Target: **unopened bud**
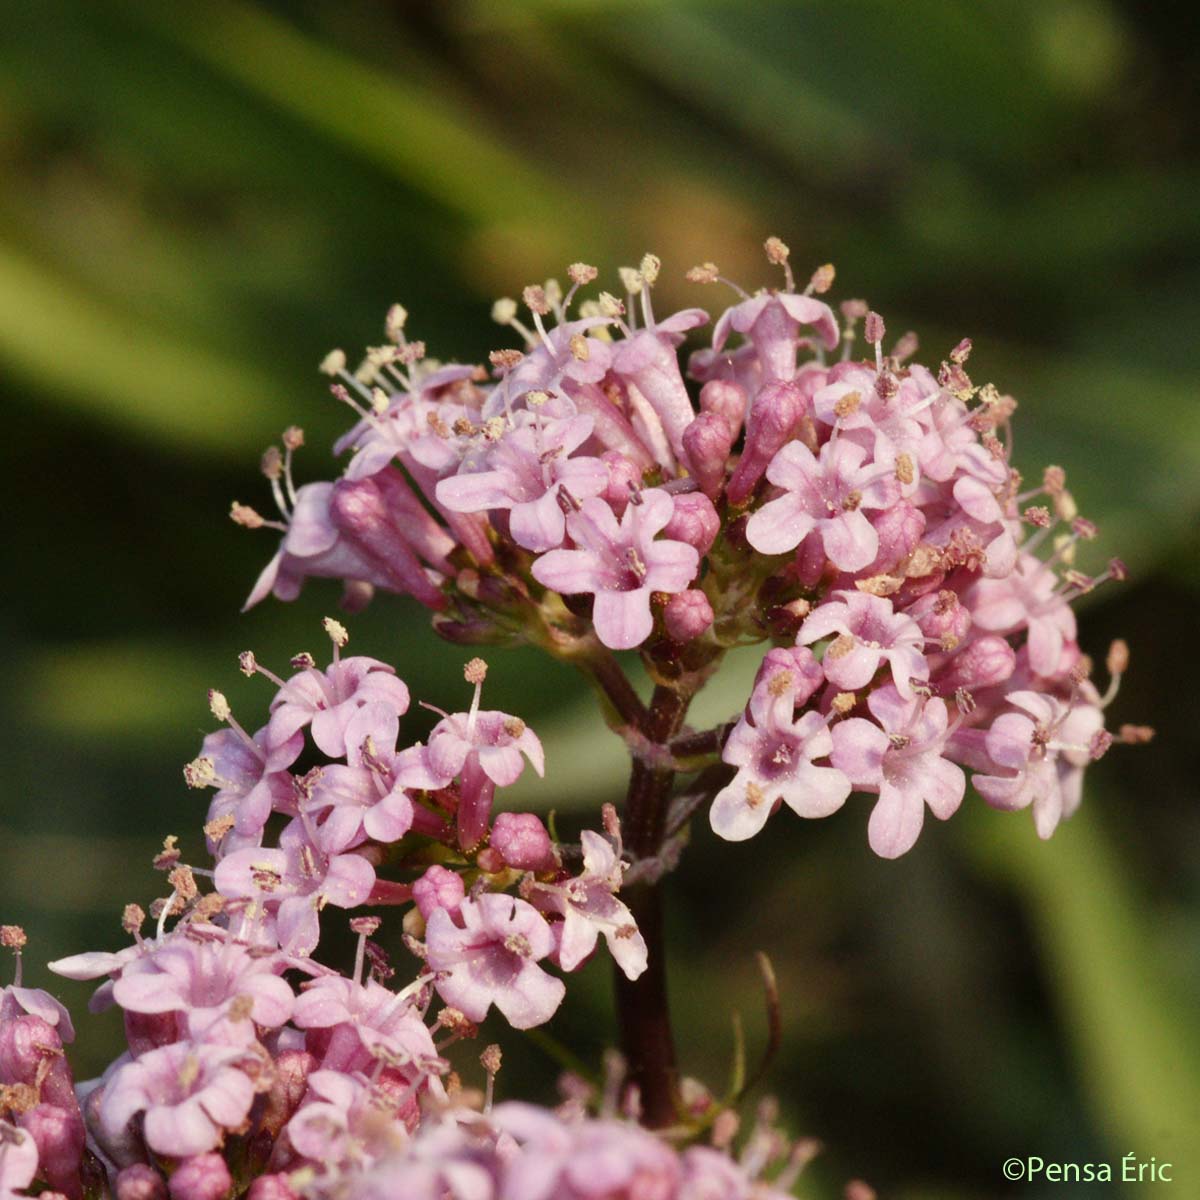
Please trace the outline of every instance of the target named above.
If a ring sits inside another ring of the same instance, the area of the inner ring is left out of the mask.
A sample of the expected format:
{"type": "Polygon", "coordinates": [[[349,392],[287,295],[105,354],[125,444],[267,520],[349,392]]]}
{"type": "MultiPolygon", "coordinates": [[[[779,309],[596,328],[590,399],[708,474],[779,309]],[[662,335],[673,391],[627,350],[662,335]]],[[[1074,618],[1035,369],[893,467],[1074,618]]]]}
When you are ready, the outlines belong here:
{"type": "Polygon", "coordinates": [[[515,869],[538,872],[554,869],[556,863],[551,840],[545,826],[535,814],[528,812],[502,812],[497,815],[493,824],[490,840],[491,847],[502,857],[503,864],[515,869]]]}
{"type": "Polygon", "coordinates": [[[671,596],[664,610],[663,617],[667,634],[673,642],[683,644],[703,635],[712,625],[714,617],[713,610],[706,594],[698,589],[688,589],[671,596]]]}

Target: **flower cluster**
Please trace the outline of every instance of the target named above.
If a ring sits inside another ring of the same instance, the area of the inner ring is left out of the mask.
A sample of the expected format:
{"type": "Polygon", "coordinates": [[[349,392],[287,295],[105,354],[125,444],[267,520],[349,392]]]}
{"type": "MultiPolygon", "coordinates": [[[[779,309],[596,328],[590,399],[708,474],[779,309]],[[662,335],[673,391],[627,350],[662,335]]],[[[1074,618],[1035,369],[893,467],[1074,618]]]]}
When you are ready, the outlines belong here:
{"type": "MultiPolygon", "coordinates": [[[[785,284],[749,295],[707,264],[688,272],[692,282],[733,287],[737,300],[716,319],[710,346],[682,355],[683,337],[709,321],[700,308],[657,318],[650,299],[661,268],[654,255],[621,274],[625,299],[603,292],[572,307],[597,270],[574,263],[566,293],[553,281],[524,289],[525,324],[514,301],[498,300],[493,315],[525,344],[491,354],[491,369],[428,362],[423,343],[408,340],[404,309],[390,311],[387,345],[372,348],[353,373],[339,350],[324,360],[336,396],[357,409],[360,420],[336,447],[352,453],[341,480],[293,488],[290,455],[303,438],[293,429],[263,461],[283,513],[283,544],[249,597],[293,597],[307,575],[341,577],[351,606],[381,588],[413,595],[434,611],[435,629],[459,643],[530,642],[583,667],[605,688],[606,651],[639,649],[653,677],[688,693],[733,646],[770,641],[752,696],[722,751],[736,773],[711,806],[712,828],[730,840],[753,836],[783,803],[808,818],[832,814],[853,790],[877,795],[867,831],[874,851],[893,858],[913,847],[927,808],[944,820],[962,804],[969,769],[981,798],[998,809],[1030,808],[1043,838],[1080,804],[1082,769],[1115,741],[1144,741],[1140,726],[1106,732],[1103,715],[1128,658],[1120,642],[1109,656],[1110,683],[1101,695],[1078,644],[1071,602],[1108,580],[1126,577],[1120,559],[1091,575],[1077,566],[1078,543],[1094,539],[1096,527],[1078,514],[1060,467],[1027,488],[1009,458],[1014,399],[968,376],[969,340],[958,343],[935,372],[913,361],[917,338],[907,333],[887,353],[883,320],[862,301],[826,304],[834,268],[821,266],[798,291],[785,244],[772,237],[766,252],[785,284]]],[[[631,745],[642,733],[636,703],[606,688],[631,745]]],[[[276,524],[237,503],[233,517],[246,525],[276,524]]]]}
{"type": "MultiPolygon", "coordinates": [[[[650,299],[661,268],[653,255],[621,273],[625,299],[603,292],[572,307],[598,272],[574,263],[567,292],[548,282],[493,312],[525,345],[492,353],[490,368],[429,362],[398,305],[387,315],[387,340],[352,371],[339,350],[323,361],[335,395],[359,416],[336,450],[352,452],[339,480],[294,486],[293,457],[305,439],[294,427],[262,459],[282,519],[234,504],[234,520],[284,535],[247,601],[295,597],[308,576],[342,579],[350,611],[382,590],[416,597],[446,640],[464,645],[532,644],[584,671],[634,760],[623,814],[611,805],[571,844],[502,798],[527,768],[544,773],[543,744],[520,716],[481,707],[487,663],[467,661],[465,710],[428,709],[423,740],[413,740],[410,690],[387,662],[345,652],[347,628],[326,618],[330,662],[302,652],[278,675],[246,651],[239,669],[272,688],[264,723],[242,726],[224,693],[208,694],[216,729],[183,771],[189,787],[212,792],[203,829],[211,864],[188,863],[174,836],[156,857],[170,894],[123,912],[126,945],[49,964],[62,977],[99,981],[90,1007],[121,1011],[127,1048],[98,1079],[76,1085],[66,1059],[72,1020],[49,993],[21,986],[22,931],[0,926],[0,942],[17,953],[16,981],[0,993],[0,1195],[135,1200],[383,1200],[777,1200],[815,1151],[774,1131],[771,1108],[738,1140],[739,1083],[724,1102],[675,1070],[667,1020],[657,884],[678,859],[691,813],[708,803],[711,828],[728,840],[754,837],[783,804],[804,818],[831,816],[856,791],[874,795],[868,842],[889,859],[913,847],[928,809],[944,820],[962,804],[968,781],[996,809],[1030,809],[1043,838],[1080,804],[1082,771],[1115,741],[1145,741],[1143,727],[1104,728],[1129,652],[1114,642],[1102,693],[1078,644],[1071,601],[1126,570],[1117,559],[1093,576],[1076,565],[1077,546],[1096,537],[1053,466],[1028,489],[1009,461],[1013,399],[968,377],[966,340],[934,372],[914,363],[912,334],[885,353],[883,320],[858,300],[830,308],[831,266],[796,290],[786,246],[772,237],[765,247],[785,286],[745,294],[716,320],[710,345],[680,357],[685,337],[709,321],[699,308],[657,318],[650,299]],[[622,977],[617,996],[631,1077],[614,1068],[599,1096],[571,1077],[557,1110],[493,1100],[501,1048],[486,1047],[483,1088],[466,1086],[446,1053],[495,1011],[517,1031],[545,1024],[602,938],[622,977]],[[711,731],[686,728],[687,705],[732,648],[765,647],[743,713],[711,731]],[[346,972],[315,957],[330,908],[348,911],[358,951],[346,972]],[[395,910],[412,970],[403,978],[375,934],[395,910]],[[612,652],[637,650],[655,686],[647,703],[612,652]],[[673,796],[677,775],[699,774],[690,792],[673,796]],[[673,1126],[667,1139],[639,1125],[673,1126]]],[[[688,275],[697,284],[727,284],[708,263],[688,275]]]]}
{"type": "MultiPolygon", "coordinates": [[[[210,691],[209,707],[222,726],[183,770],[188,785],[213,791],[204,832],[214,867],[186,865],[175,837],[168,838],[154,865],[166,872],[171,892],[150,908],[157,927],[144,937],[145,911],[129,904],[122,922],[133,943],[117,951],[82,953],[50,965],[71,980],[102,980],[90,1007],[121,1009],[129,1049],[98,1079],[75,1089],[62,1047],[74,1034],[67,1012],[48,993],[20,986],[21,930],[5,926],[2,940],[18,952],[18,979],[0,998],[0,1094],[4,1196],[38,1181],[77,1200],[86,1177],[107,1175],[120,1198],[170,1195],[176,1200],[220,1200],[236,1182],[230,1171],[241,1161],[249,1174],[312,1176],[316,1190],[404,1151],[428,1110],[441,1127],[458,1121],[446,1046],[474,1033],[493,1006],[518,1030],[545,1023],[561,1004],[566,986],[547,966],[569,973],[584,964],[602,936],[631,980],[646,969],[646,945],[619,895],[624,867],[619,820],[606,809],[604,834],[585,830],[579,846],[562,847],[533,812],[492,812],[497,791],[515,783],[527,762],[543,772],[542,743],[518,717],[480,707],[486,665],[473,658],[463,672],[474,689],[468,711],[438,714],[427,740],[404,744],[399,733],[411,695],[391,666],[372,658],[342,655],[349,637],[340,622],[325,620],[333,661],[321,669],[310,654],[297,655],[284,679],[245,652],[238,661],[243,674],[267,678],[274,690],[266,723],[252,734],[237,720],[225,695],[210,691]],[[396,991],[386,983],[396,973],[375,941],[379,916],[352,917],[359,948],[351,975],[314,960],[325,908],[407,906],[403,939],[418,961],[415,977],[396,991]]],[[[293,1194],[280,1175],[272,1197],[293,1194]]]]}

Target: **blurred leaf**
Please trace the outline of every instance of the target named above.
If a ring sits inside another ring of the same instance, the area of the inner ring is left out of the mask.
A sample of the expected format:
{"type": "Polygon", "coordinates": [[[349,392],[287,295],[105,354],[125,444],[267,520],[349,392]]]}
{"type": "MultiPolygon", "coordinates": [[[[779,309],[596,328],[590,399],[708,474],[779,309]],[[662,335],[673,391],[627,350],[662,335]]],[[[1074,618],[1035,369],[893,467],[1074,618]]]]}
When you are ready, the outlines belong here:
{"type": "Polygon", "coordinates": [[[1107,837],[1094,806],[1061,828],[1050,843],[1039,842],[1029,820],[978,811],[971,829],[971,845],[988,867],[1017,886],[1040,940],[1049,981],[1059,1007],[1062,1033],[1073,1047],[1087,1090],[1087,1099],[1110,1138],[1110,1149],[1177,1163],[1178,1179],[1191,1178],[1200,1166],[1194,1123],[1200,1110],[1200,1028],[1195,1019],[1197,998],[1175,995],[1168,972],[1143,934],[1154,919],[1128,879],[1124,863],[1107,837]]]}
{"type": "Polygon", "coordinates": [[[563,240],[562,256],[567,254],[570,231],[579,229],[578,203],[554,182],[504,147],[483,115],[456,104],[445,91],[420,85],[420,63],[407,63],[403,71],[385,75],[311,38],[260,8],[230,0],[211,0],[198,10],[131,0],[128,10],[217,69],[397,175],[400,179],[468,219],[480,223],[545,223],[545,235],[563,240]]]}
{"type": "Polygon", "coordinates": [[[0,244],[0,354],[28,385],[57,392],[75,408],[93,415],[102,414],[137,434],[204,454],[244,450],[270,437],[271,425],[261,400],[272,393],[271,381],[253,369],[165,336],[156,329],[97,302],[61,278],[0,244]]]}

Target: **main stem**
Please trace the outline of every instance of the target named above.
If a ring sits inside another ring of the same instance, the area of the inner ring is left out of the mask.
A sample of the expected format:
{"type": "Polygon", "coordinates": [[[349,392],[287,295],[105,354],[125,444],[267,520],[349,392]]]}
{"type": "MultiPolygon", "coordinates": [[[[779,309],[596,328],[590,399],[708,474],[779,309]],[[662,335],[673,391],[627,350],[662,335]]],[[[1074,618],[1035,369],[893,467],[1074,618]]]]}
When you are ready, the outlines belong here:
{"type": "MultiPolygon", "coordinates": [[[[619,968],[614,971],[616,1005],[621,1046],[627,1060],[631,1079],[640,1089],[643,1121],[653,1129],[673,1124],[677,1117],[677,1068],[669,1010],[661,881],[632,884],[621,896],[630,909],[648,948],[648,968],[635,980],[628,980],[619,968]]],[[[672,769],[633,761],[623,818],[623,834],[626,845],[637,858],[655,856],[662,846],[675,774],[672,769]]],[[[665,745],[680,729],[691,697],[661,685],[656,688],[642,728],[649,741],[665,745]]]]}

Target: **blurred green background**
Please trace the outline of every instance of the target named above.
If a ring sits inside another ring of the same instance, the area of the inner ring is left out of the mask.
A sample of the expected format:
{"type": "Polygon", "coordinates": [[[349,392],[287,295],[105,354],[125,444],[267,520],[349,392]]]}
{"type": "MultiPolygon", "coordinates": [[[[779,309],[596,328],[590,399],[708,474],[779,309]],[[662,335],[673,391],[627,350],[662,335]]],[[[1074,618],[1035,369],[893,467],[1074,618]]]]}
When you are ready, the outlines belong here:
{"type": "MultiPolygon", "coordinates": [[[[1058,461],[1102,533],[1096,561],[1120,552],[1133,576],[1086,605],[1082,641],[1099,658],[1113,635],[1130,640],[1134,666],[1112,716],[1158,727],[1151,747],[1116,751],[1090,773],[1084,812],[1044,845],[1026,817],[987,813],[977,798],[897,864],[874,860],[865,846],[865,801],[825,823],[779,822],[751,845],[716,845],[703,827],[671,887],[678,1031],[686,1068],[720,1087],[732,1056],[731,1009],[744,1012],[753,1054],[765,1034],[753,950],[771,953],[782,987],[787,1042],[769,1080],[793,1129],[827,1142],[804,1194],[830,1196],[853,1174],[905,1200],[1059,1195],[1056,1185],[1005,1184],[999,1166],[1008,1156],[1115,1163],[1126,1153],[1175,1163],[1175,1183],[1085,1193],[1200,1195],[1200,844],[1194,687],[1200,434],[1195,341],[1200,300],[1200,122],[1196,7],[1080,0],[813,0],[809,3],[545,0],[310,0],[286,3],[2,0],[0,50],[0,370],[9,434],[0,441],[9,575],[0,630],[10,674],[1,694],[0,916],[29,927],[31,976],[44,984],[43,959],[120,943],[120,905],[158,894],[148,860],[164,832],[193,836],[204,806],[178,773],[210,724],[203,690],[221,685],[247,723],[260,718],[268,693],[236,675],[235,653],[250,646],[268,663],[320,642],[318,620],[335,605],[336,588],[312,585],[297,604],[237,611],[275,538],[238,531],[224,517],[230,499],[269,506],[256,455],[289,422],[307,428],[300,479],[329,477],[328,443],[347,423],[314,370],[327,348],[378,342],[385,307],[400,299],[433,355],[474,359],[505,340],[488,322],[490,300],[583,258],[610,271],[652,249],[665,260],[661,305],[720,301],[683,283],[683,270],[706,258],[751,286],[770,280],[760,242],[774,232],[790,243],[799,273],[834,260],[840,297],[865,294],[895,332],[915,328],[935,364],[961,335],[975,337],[972,374],[1018,396],[1017,459],[1029,476],[1058,461]]],[[[493,654],[488,700],[530,718],[547,743],[551,782],[526,794],[576,820],[620,789],[621,758],[569,673],[524,655],[493,654]]],[[[415,607],[386,598],[352,623],[355,649],[397,661],[417,696],[452,705],[465,653],[438,643],[415,607]]],[[[595,1062],[610,1033],[605,963],[585,970],[551,1032],[595,1062]]],[[[550,1095],[553,1063],[510,1033],[502,1091],[550,1095]]],[[[100,1071],[117,1042],[112,1017],[80,1019],[79,1075],[100,1071]]],[[[751,662],[733,662],[703,706],[714,720],[739,707],[751,662]]],[[[76,1004],[89,989],[55,985],[76,1004]]]]}

